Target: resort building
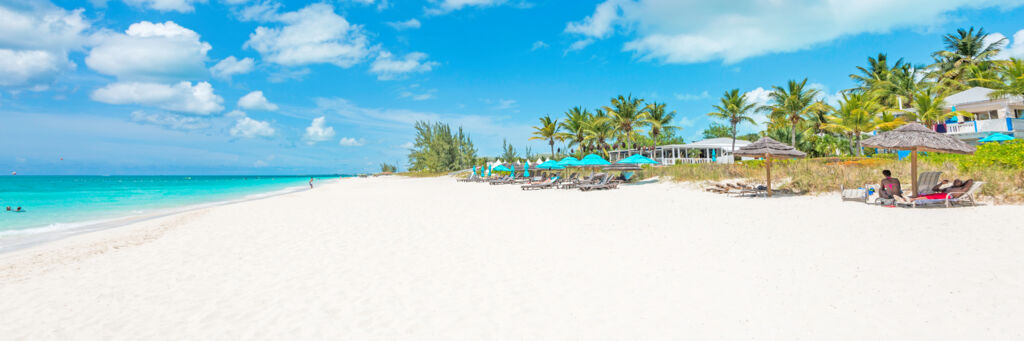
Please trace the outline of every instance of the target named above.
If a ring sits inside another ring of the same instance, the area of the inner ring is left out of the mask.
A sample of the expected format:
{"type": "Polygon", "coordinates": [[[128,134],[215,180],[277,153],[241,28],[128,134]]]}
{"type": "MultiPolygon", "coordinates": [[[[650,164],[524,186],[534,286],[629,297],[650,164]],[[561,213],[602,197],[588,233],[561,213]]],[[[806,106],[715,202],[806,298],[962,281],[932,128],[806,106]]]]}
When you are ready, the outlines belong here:
{"type": "Polygon", "coordinates": [[[1001,133],[1019,138],[1024,138],[1024,98],[1018,96],[996,99],[991,99],[988,95],[995,90],[981,87],[976,87],[945,97],[946,112],[957,111],[974,113],[973,117],[957,116],[944,123],[936,126],[935,131],[954,135],[958,138],[967,142],[972,143],[993,133],[1001,133]]]}
{"type": "MultiPolygon", "coordinates": [[[[677,144],[656,146],[653,151],[648,147],[642,150],[615,150],[609,152],[610,161],[615,162],[635,154],[642,154],[664,165],[710,163],[733,163],[734,159],[731,153],[732,147],[732,138],[713,138],[685,144],[677,144]]],[[[736,140],[735,148],[738,149],[743,146],[751,144],[751,142],[743,140],[736,140]]]]}

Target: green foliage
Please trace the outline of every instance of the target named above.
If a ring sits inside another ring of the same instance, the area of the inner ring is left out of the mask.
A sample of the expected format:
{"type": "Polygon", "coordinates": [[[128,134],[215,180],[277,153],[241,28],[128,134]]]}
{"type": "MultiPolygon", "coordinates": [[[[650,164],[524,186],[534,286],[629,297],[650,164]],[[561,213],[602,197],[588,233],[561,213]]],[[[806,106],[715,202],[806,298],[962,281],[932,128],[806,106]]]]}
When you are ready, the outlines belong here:
{"type": "Polygon", "coordinates": [[[920,159],[934,165],[949,165],[958,167],[962,171],[967,172],[971,172],[989,169],[999,169],[1020,171],[1024,171],[1024,141],[1017,139],[1000,144],[996,143],[988,143],[977,147],[975,154],[971,155],[944,154],[942,153],[930,153],[920,159]]]}
{"type": "Polygon", "coordinates": [[[380,163],[380,171],[383,173],[396,173],[398,169],[396,165],[384,163],[380,163]]]}
{"type": "Polygon", "coordinates": [[[475,164],[477,160],[476,151],[470,138],[465,135],[461,127],[454,133],[449,125],[440,122],[432,123],[421,121],[415,123],[416,135],[414,145],[408,157],[411,172],[439,172],[450,171],[468,168],[475,164]]]}
{"type": "Polygon", "coordinates": [[[712,123],[702,131],[702,135],[703,139],[719,138],[724,137],[732,137],[732,128],[727,125],[716,123],[712,123]]]}
{"type": "Polygon", "coordinates": [[[517,162],[520,158],[517,152],[514,147],[510,144],[508,144],[506,140],[503,140],[502,150],[503,152],[499,158],[505,162],[517,162]]]}

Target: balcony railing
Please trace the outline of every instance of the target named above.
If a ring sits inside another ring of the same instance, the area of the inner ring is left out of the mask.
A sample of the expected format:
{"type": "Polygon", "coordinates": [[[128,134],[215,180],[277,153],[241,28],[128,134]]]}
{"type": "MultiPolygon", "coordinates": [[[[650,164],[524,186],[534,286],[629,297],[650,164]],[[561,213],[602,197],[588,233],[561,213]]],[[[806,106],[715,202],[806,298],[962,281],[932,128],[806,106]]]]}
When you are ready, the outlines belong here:
{"type": "Polygon", "coordinates": [[[1000,118],[1002,119],[994,119],[974,121],[951,124],[946,124],[946,132],[949,134],[986,133],[991,132],[1003,132],[1024,131],[1024,119],[1000,118]]]}

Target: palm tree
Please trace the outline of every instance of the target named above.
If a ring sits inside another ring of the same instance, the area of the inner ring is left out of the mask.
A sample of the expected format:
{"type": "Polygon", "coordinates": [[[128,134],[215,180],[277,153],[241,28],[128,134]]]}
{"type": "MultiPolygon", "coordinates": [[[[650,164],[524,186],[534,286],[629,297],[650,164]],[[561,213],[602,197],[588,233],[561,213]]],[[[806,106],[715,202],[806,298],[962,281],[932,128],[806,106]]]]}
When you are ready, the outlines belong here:
{"type": "Polygon", "coordinates": [[[849,94],[844,94],[839,106],[829,118],[828,123],[823,126],[825,129],[840,132],[851,134],[855,144],[855,149],[859,157],[864,155],[861,144],[861,137],[862,133],[875,130],[880,121],[877,115],[880,106],[869,98],[866,94],[860,93],[853,93],[849,94]]]}
{"type": "Polygon", "coordinates": [[[630,95],[626,96],[619,95],[618,98],[611,98],[611,106],[605,106],[604,108],[612,122],[615,129],[617,140],[625,142],[628,146],[632,146],[633,141],[633,137],[640,123],[646,118],[647,114],[644,109],[643,104],[644,100],[639,98],[634,98],[630,95]]]}
{"type": "Polygon", "coordinates": [[[738,89],[734,89],[724,92],[719,105],[712,105],[716,111],[706,115],[727,121],[730,125],[730,129],[732,140],[731,152],[735,152],[735,144],[737,132],[737,125],[742,122],[747,122],[753,124],[757,124],[750,115],[752,110],[757,109],[757,104],[748,102],[745,93],[741,95],[738,89]]]}
{"type": "Polygon", "coordinates": [[[585,130],[587,121],[590,120],[591,114],[587,109],[578,106],[572,108],[565,113],[566,117],[559,125],[562,131],[558,133],[562,141],[568,141],[567,148],[578,147],[583,147],[586,133],[585,130]]]}
{"type": "Polygon", "coordinates": [[[607,150],[611,147],[607,141],[615,136],[616,129],[610,116],[602,110],[598,108],[586,123],[584,129],[585,133],[586,151],[601,150],[607,157],[607,150]]]}
{"type": "Polygon", "coordinates": [[[976,29],[972,27],[967,30],[961,28],[954,34],[947,34],[943,39],[946,49],[935,52],[931,55],[937,62],[933,65],[936,69],[933,75],[938,81],[939,85],[954,90],[962,90],[966,85],[971,68],[987,63],[996,56],[1007,43],[1007,39],[1003,38],[993,42],[985,42],[989,34],[985,32],[983,28],[976,29]]]}
{"type": "Polygon", "coordinates": [[[957,115],[962,115],[969,116],[973,114],[962,112],[944,112],[945,103],[944,98],[934,95],[932,91],[922,91],[915,95],[913,104],[916,111],[906,116],[913,120],[929,126],[943,122],[948,119],[957,115]]]}
{"type": "Polygon", "coordinates": [[[533,136],[528,139],[531,140],[547,140],[551,150],[551,157],[555,159],[554,145],[556,139],[559,139],[558,131],[559,127],[557,119],[552,119],[549,114],[545,116],[540,118],[541,125],[532,127],[534,128],[533,136]]]}
{"type": "Polygon", "coordinates": [[[660,136],[665,135],[674,135],[675,131],[681,128],[670,124],[675,119],[676,111],[666,112],[666,103],[657,103],[655,102],[648,105],[645,110],[647,114],[643,121],[649,128],[649,134],[653,142],[654,146],[657,146],[660,136]]]}
{"type": "Polygon", "coordinates": [[[923,73],[919,68],[908,64],[902,64],[897,68],[893,68],[887,80],[877,83],[870,93],[878,99],[878,103],[888,107],[902,110],[906,106],[910,106],[916,93],[928,86],[923,73]]]}
{"type": "Polygon", "coordinates": [[[801,81],[790,80],[785,88],[778,86],[773,86],[773,89],[769,95],[770,103],[757,109],[760,111],[767,112],[772,119],[777,122],[788,121],[792,131],[790,135],[792,145],[796,147],[797,134],[796,133],[798,123],[803,120],[808,111],[812,108],[812,104],[820,93],[818,89],[812,89],[806,86],[808,81],[806,78],[801,81]]]}
{"type": "Polygon", "coordinates": [[[858,66],[857,68],[861,74],[850,74],[849,77],[860,85],[857,89],[862,92],[867,92],[876,87],[878,83],[888,81],[891,75],[892,71],[903,67],[903,60],[899,59],[891,68],[888,65],[888,60],[887,55],[883,53],[879,53],[877,58],[872,57],[868,57],[868,66],[864,67],[858,66]]]}
{"type": "Polygon", "coordinates": [[[988,95],[993,99],[1004,98],[1012,96],[1024,96],[1024,60],[1015,58],[1010,58],[1009,60],[996,62],[999,75],[999,81],[990,82],[991,86],[996,90],[988,95]]]}

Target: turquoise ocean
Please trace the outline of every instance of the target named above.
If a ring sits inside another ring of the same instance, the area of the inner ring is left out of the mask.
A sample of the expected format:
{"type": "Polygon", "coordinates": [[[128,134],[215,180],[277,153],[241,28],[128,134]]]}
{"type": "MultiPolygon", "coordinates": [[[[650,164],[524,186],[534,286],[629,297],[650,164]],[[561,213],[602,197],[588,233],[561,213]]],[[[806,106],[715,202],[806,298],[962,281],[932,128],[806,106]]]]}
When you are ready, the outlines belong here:
{"type": "MultiPolygon", "coordinates": [[[[25,176],[0,176],[0,245],[5,238],[13,238],[38,233],[57,232],[117,218],[153,214],[184,207],[243,199],[260,195],[299,190],[308,188],[309,176],[25,176]],[[8,205],[13,210],[20,206],[24,212],[7,212],[8,205]]],[[[316,181],[339,178],[337,176],[318,176],[316,181]]]]}

